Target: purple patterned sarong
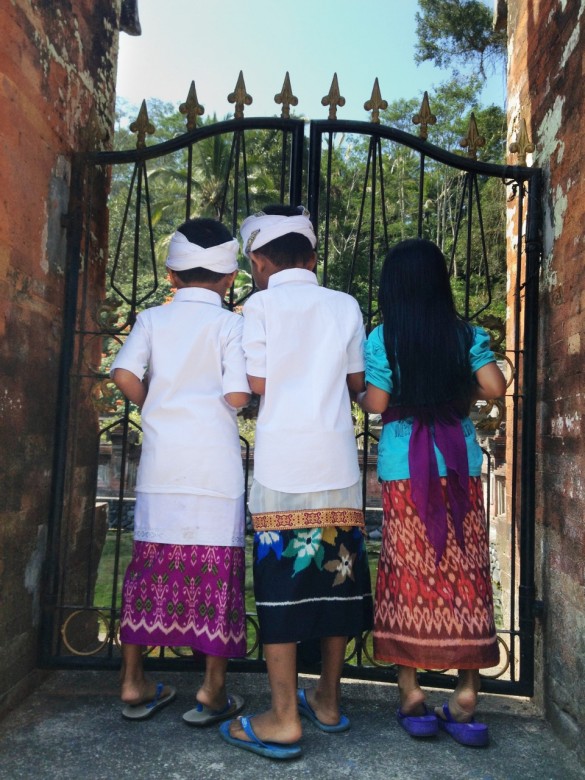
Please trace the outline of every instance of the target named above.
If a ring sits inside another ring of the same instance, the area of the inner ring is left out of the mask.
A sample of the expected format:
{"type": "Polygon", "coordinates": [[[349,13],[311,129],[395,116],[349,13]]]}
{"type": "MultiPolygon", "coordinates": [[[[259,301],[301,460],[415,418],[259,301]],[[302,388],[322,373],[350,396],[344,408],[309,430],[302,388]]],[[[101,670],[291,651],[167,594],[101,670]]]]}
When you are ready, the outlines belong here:
{"type": "Polygon", "coordinates": [[[167,544],[135,541],[132,559],[127,569],[123,584],[120,636],[122,643],[155,646],[189,647],[202,654],[229,658],[245,656],[246,638],[244,593],[244,549],[239,547],[167,544]]]}

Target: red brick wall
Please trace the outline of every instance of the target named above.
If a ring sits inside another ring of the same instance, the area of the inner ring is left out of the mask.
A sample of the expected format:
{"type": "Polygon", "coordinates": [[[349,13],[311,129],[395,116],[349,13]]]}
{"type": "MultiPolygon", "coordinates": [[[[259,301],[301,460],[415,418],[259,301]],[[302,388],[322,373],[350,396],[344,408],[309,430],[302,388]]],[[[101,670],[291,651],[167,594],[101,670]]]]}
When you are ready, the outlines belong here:
{"type": "Polygon", "coordinates": [[[106,0],[11,0],[0,5],[0,210],[0,591],[3,600],[0,612],[0,708],[9,704],[36,665],[40,602],[40,578],[47,537],[58,370],[62,331],[66,240],[63,217],[67,215],[72,154],[88,144],[87,120],[95,111],[99,137],[106,140],[112,126],[118,34],[119,3],[106,0]]]}
{"type": "Polygon", "coordinates": [[[585,146],[584,142],[585,22],[583,3],[576,0],[508,0],[509,71],[508,76],[508,124],[511,142],[516,139],[519,117],[526,118],[529,134],[536,147],[532,162],[544,169],[544,254],[540,295],[537,439],[537,597],[544,599],[546,611],[539,643],[537,694],[546,708],[547,715],[569,742],[585,755],[584,743],[585,729],[585,449],[582,438],[582,416],[584,411],[585,281],[585,146]]]}

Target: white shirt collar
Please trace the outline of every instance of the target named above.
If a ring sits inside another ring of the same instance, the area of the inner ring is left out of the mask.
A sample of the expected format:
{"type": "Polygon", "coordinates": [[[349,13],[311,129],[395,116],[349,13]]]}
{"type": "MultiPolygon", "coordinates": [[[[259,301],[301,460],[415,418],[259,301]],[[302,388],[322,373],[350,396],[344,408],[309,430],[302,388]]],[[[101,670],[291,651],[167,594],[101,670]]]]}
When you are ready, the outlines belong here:
{"type": "Polygon", "coordinates": [[[268,284],[268,288],[283,284],[290,282],[303,282],[318,285],[318,280],[316,275],[314,272],[304,268],[295,268],[285,269],[276,273],[269,277],[268,284]]]}
{"type": "Polygon", "coordinates": [[[221,298],[219,294],[209,289],[200,287],[185,287],[177,290],[173,298],[173,302],[198,302],[221,306],[222,304],[221,298]]]}

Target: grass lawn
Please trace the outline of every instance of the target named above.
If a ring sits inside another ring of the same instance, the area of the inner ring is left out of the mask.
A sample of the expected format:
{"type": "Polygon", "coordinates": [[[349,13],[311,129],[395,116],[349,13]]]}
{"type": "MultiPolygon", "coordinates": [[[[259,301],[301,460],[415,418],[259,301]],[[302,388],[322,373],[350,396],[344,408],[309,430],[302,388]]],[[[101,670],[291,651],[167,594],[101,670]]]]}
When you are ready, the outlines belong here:
{"type": "MultiPolygon", "coordinates": [[[[112,590],[114,581],[117,532],[108,530],[98,569],[98,575],[95,589],[94,602],[94,607],[101,607],[110,608],[112,603],[112,590]]],[[[121,532],[120,540],[117,587],[116,606],[119,607],[121,603],[121,592],[124,574],[131,557],[132,551],[133,535],[128,532],[121,532]]]]}

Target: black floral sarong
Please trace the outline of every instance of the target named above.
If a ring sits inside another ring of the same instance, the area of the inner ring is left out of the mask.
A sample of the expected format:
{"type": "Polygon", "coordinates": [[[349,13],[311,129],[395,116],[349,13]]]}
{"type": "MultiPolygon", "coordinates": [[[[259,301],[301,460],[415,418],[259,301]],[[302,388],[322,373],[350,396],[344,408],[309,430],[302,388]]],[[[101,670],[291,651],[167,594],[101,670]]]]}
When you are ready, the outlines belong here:
{"type": "Polygon", "coordinates": [[[270,644],[296,642],[330,636],[356,636],[372,627],[373,606],[365,539],[362,530],[356,527],[330,527],[279,531],[256,532],[254,538],[254,588],[262,642],[270,644]]]}

